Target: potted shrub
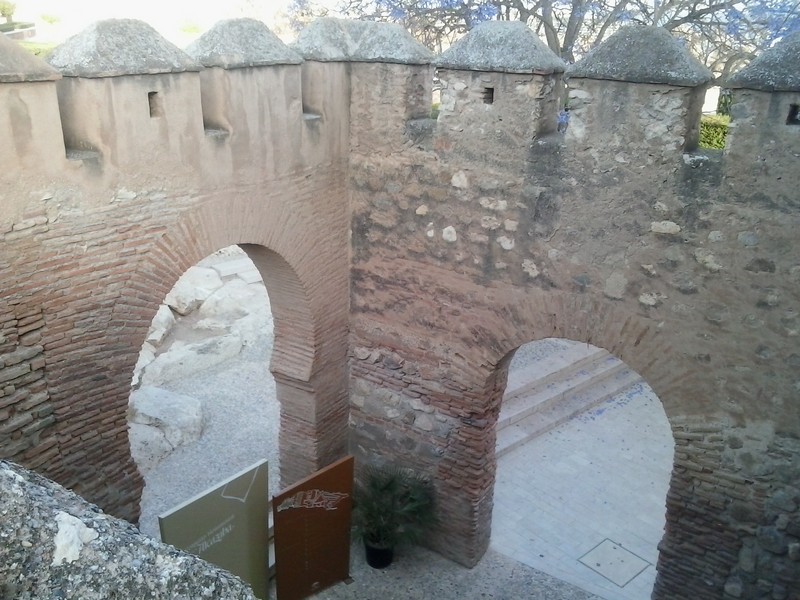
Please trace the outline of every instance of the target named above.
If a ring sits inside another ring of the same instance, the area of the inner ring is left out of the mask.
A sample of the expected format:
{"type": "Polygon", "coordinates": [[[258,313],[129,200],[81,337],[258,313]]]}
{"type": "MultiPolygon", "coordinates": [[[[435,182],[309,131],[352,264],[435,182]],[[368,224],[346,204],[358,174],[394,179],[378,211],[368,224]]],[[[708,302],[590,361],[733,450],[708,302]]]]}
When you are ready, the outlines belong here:
{"type": "Polygon", "coordinates": [[[354,493],[354,521],[356,534],[364,541],[367,563],[374,568],[383,568],[392,563],[395,545],[405,542],[415,543],[421,540],[427,529],[435,523],[433,490],[429,480],[409,470],[396,467],[383,467],[367,466],[362,478],[356,482],[354,493]]]}

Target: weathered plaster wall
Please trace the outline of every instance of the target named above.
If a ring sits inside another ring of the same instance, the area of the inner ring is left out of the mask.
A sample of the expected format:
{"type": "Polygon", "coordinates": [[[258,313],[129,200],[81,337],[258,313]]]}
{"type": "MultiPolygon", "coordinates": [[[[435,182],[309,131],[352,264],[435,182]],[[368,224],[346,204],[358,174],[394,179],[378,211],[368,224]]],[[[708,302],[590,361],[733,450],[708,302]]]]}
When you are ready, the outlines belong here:
{"type": "Polygon", "coordinates": [[[731,107],[732,121],[729,145],[725,152],[725,178],[738,197],[749,204],[761,206],[769,210],[790,214],[796,212],[800,203],[796,189],[798,162],[798,139],[800,135],[800,124],[787,124],[792,105],[800,106],[800,92],[782,91],[767,92],[759,90],[736,89],[731,107]]]}
{"type": "Polygon", "coordinates": [[[440,77],[447,82],[441,93],[440,111],[437,121],[434,145],[439,152],[454,153],[477,162],[486,167],[507,169],[524,168],[527,150],[532,140],[555,131],[557,121],[553,118],[565,98],[560,74],[539,75],[530,73],[497,73],[448,69],[439,69],[440,77]],[[486,144],[507,150],[501,155],[485,153],[486,144]]]}

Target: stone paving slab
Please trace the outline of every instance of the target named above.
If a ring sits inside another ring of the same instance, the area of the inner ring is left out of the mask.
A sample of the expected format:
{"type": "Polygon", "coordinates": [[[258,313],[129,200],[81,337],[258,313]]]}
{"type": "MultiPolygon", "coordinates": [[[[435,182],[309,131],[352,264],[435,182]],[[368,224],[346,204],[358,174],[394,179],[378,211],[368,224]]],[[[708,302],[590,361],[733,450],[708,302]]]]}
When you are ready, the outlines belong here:
{"type": "Polygon", "coordinates": [[[492,549],[609,600],[644,600],[650,598],[655,577],[657,550],[665,522],[665,504],[674,452],[673,438],[660,400],[645,383],[641,382],[602,404],[499,458],[494,500],[492,549]],[[648,563],[644,570],[623,586],[618,586],[580,562],[580,558],[606,540],[612,540],[648,563]]]}
{"type": "Polygon", "coordinates": [[[520,563],[490,549],[473,569],[467,569],[427,549],[418,547],[406,547],[396,550],[395,561],[386,569],[376,570],[365,564],[363,547],[354,541],[351,551],[351,577],[353,581],[349,584],[341,583],[312,597],[323,600],[472,600],[476,599],[507,600],[600,600],[597,596],[520,563]]]}
{"type": "Polygon", "coordinates": [[[579,360],[598,352],[598,348],[585,344],[565,339],[548,338],[521,346],[516,352],[509,367],[507,389],[510,394],[521,385],[536,378],[544,377],[552,372],[570,365],[579,360]]]}
{"type": "Polygon", "coordinates": [[[610,540],[606,539],[597,546],[580,558],[580,562],[598,573],[619,587],[623,588],[635,577],[651,564],[610,540]]]}

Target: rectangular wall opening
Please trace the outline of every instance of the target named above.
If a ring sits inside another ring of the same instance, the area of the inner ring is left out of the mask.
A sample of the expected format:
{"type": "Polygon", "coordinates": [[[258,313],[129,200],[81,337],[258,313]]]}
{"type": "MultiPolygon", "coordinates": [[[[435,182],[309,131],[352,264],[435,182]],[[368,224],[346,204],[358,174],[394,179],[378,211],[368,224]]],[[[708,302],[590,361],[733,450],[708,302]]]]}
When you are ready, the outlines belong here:
{"type": "Polygon", "coordinates": [[[788,116],[787,115],[786,125],[800,125],[800,104],[791,104],[788,116]]]}
{"type": "Polygon", "coordinates": [[[156,91],[148,92],[148,97],[149,113],[151,118],[163,117],[163,108],[162,99],[156,91]]]}
{"type": "Polygon", "coordinates": [[[494,87],[484,87],[482,96],[484,104],[493,104],[494,100],[494,87]]]}

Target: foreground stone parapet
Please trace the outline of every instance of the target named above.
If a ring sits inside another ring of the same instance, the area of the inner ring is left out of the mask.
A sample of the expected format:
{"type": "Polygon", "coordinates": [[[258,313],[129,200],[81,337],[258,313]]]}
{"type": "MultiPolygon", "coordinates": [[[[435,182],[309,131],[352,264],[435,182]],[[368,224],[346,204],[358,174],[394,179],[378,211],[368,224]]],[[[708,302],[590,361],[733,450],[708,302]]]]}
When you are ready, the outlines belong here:
{"type": "Polygon", "coordinates": [[[142,535],[133,525],[107,515],[75,494],[48,480],[9,462],[1,461],[0,467],[0,598],[79,598],[83,600],[161,598],[165,600],[208,598],[255,600],[252,590],[239,578],[196,557],[142,535]]]}

